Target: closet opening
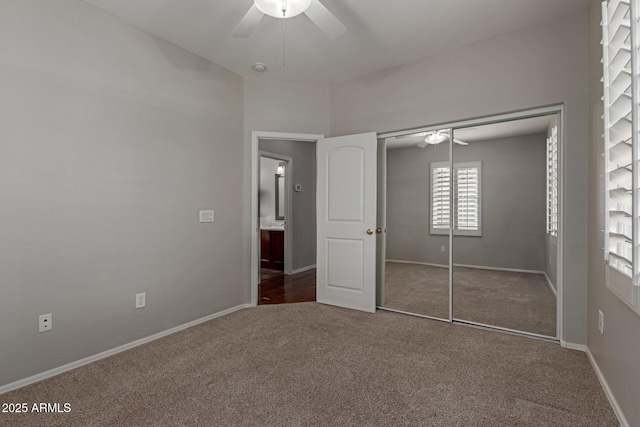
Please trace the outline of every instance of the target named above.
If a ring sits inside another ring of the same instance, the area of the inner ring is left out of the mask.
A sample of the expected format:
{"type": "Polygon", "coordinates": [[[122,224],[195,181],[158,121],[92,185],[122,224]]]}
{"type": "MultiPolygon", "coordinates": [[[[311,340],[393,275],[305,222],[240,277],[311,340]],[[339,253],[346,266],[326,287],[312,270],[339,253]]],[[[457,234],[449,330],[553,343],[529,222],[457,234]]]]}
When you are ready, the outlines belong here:
{"type": "Polygon", "coordinates": [[[377,304],[379,308],[440,320],[496,329],[551,340],[561,340],[562,300],[562,105],[517,113],[381,135],[379,141],[379,166],[385,181],[379,184],[379,212],[386,230],[381,239],[377,304]]]}

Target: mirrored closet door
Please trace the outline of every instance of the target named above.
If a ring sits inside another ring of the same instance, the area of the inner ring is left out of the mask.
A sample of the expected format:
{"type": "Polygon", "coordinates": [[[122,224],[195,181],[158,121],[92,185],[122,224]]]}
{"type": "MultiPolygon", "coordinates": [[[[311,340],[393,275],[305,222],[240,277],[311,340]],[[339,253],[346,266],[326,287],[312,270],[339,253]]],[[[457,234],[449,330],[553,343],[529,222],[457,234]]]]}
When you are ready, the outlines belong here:
{"type": "Polygon", "coordinates": [[[453,129],[453,216],[452,272],[453,319],[462,321],[551,337],[556,337],[557,188],[558,132],[557,114],[553,114],[470,127],[453,129]]]}
{"type": "Polygon", "coordinates": [[[451,129],[439,129],[431,131],[408,134],[386,139],[386,255],[384,269],[383,291],[379,295],[379,305],[388,309],[444,320],[450,320],[449,226],[450,222],[450,172],[449,168],[451,129]]]}
{"type": "Polygon", "coordinates": [[[383,206],[379,207],[378,216],[385,231],[380,237],[378,307],[448,321],[461,322],[553,338],[557,337],[558,238],[559,164],[559,115],[556,111],[499,121],[489,120],[475,124],[395,135],[380,141],[379,153],[381,174],[378,185],[383,206]]]}

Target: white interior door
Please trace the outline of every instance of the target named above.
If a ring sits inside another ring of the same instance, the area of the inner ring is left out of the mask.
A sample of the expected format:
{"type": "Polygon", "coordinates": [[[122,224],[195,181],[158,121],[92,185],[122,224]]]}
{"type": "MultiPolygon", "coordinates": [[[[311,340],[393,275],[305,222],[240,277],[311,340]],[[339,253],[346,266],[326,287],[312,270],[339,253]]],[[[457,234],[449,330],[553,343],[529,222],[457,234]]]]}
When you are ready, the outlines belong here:
{"type": "Polygon", "coordinates": [[[317,302],[371,312],[375,311],[376,282],[375,277],[376,242],[376,173],[377,137],[376,132],[354,135],[322,139],[317,142],[318,183],[317,188],[317,302]]]}

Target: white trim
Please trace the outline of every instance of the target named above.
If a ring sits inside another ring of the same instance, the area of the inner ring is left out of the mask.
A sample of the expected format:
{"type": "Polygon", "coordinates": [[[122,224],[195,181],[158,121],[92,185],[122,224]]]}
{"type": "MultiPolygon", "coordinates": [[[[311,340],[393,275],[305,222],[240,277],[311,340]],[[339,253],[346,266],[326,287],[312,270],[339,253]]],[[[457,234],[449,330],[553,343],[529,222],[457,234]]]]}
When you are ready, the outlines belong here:
{"type": "Polygon", "coordinates": [[[560,342],[561,346],[568,349],[586,352],[587,350],[587,346],[583,344],[578,344],[569,342],[562,340],[560,340],[560,342]]]}
{"type": "Polygon", "coordinates": [[[128,343],[76,361],[46,371],[8,384],[0,387],[0,394],[5,393],[60,374],[65,372],[91,363],[155,340],[208,321],[231,313],[245,308],[249,308],[250,304],[243,304],[212,314],[183,324],[155,334],[128,343]]]}
{"type": "Polygon", "coordinates": [[[316,268],[316,264],[312,264],[314,265],[310,265],[297,269],[291,271],[291,274],[296,274],[301,273],[306,271],[311,270],[316,268]]]}
{"type": "MultiPolygon", "coordinates": [[[[293,158],[275,153],[268,152],[263,150],[259,150],[259,156],[286,162],[287,166],[285,176],[285,204],[284,221],[285,225],[284,229],[284,274],[288,275],[292,274],[292,263],[293,222],[292,208],[293,192],[293,175],[294,167],[293,158]]],[[[260,176],[260,172],[258,169],[258,176],[260,176]]],[[[258,244],[258,250],[260,250],[260,246],[258,244]]]]}
{"type": "MultiPolygon", "coordinates": [[[[453,246],[454,242],[453,221],[453,210],[450,208],[450,220],[448,250],[448,262],[449,266],[453,266],[454,262],[453,246]]],[[[449,278],[449,296],[448,300],[449,310],[449,316],[448,318],[449,322],[453,322],[454,311],[453,298],[453,268],[449,268],[448,274],[449,278]]],[[[451,136],[449,147],[449,167],[451,172],[451,176],[453,175],[454,165],[453,139],[454,133],[454,129],[450,127],[449,132],[451,136]]],[[[453,179],[451,179],[449,191],[450,199],[453,202],[454,196],[453,179]]],[[[452,207],[453,203],[449,206],[452,207]]]]}
{"type": "Polygon", "coordinates": [[[386,259],[385,262],[389,262],[405,264],[411,264],[422,265],[440,268],[449,268],[449,266],[445,264],[440,264],[421,262],[414,261],[398,260],[390,259],[386,259]]]}
{"type": "MultiPolygon", "coordinates": [[[[546,275],[545,271],[507,268],[492,267],[462,264],[453,264],[454,267],[472,268],[476,269],[498,271],[517,272],[522,273],[526,273],[546,275]]],[[[386,259],[386,262],[390,262],[422,265],[435,267],[442,268],[449,268],[449,266],[445,264],[439,264],[422,262],[390,259],[386,259]]]]}
{"type": "Polygon", "coordinates": [[[395,131],[379,134],[377,138],[388,138],[398,136],[403,136],[408,134],[433,131],[445,128],[452,128],[457,129],[501,122],[547,115],[554,113],[560,113],[564,114],[563,108],[563,104],[553,105],[508,113],[473,119],[451,122],[423,127],[395,131]]]}
{"type": "Polygon", "coordinates": [[[251,291],[250,302],[251,306],[258,306],[258,292],[260,263],[259,254],[259,235],[258,212],[259,172],[259,139],[284,140],[316,142],[324,137],[324,135],[274,132],[254,131],[251,134],[251,198],[250,202],[251,208],[250,218],[251,228],[251,278],[250,287],[251,291]]]}
{"type": "Polygon", "coordinates": [[[603,389],[616,416],[619,422],[621,427],[629,427],[630,425],[627,420],[622,410],[606,380],[603,374],[591,352],[589,348],[585,346],[585,350],[587,354],[589,360],[603,389]]]}
{"type": "Polygon", "coordinates": [[[562,341],[564,338],[564,296],[564,235],[565,231],[564,222],[564,207],[565,203],[564,188],[564,178],[566,166],[565,151],[565,146],[567,138],[566,131],[566,121],[564,109],[564,105],[559,105],[557,112],[559,116],[558,123],[558,134],[559,138],[558,145],[558,222],[556,267],[556,289],[557,293],[556,310],[556,336],[562,341]]]}
{"type": "Polygon", "coordinates": [[[556,297],[557,299],[557,292],[552,283],[549,277],[546,272],[543,272],[544,275],[549,286],[556,297]]]}
{"type": "Polygon", "coordinates": [[[494,267],[482,266],[462,264],[454,264],[454,267],[458,267],[471,268],[485,270],[499,271],[514,272],[522,273],[539,274],[543,275],[546,272],[539,270],[529,270],[525,269],[507,268],[494,267]]]}
{"type": "Polygon", "coordinates": [[[442,322],[451,323],[449,319],[445,318],[440,318],[416,313],[408,312],[400,310],[387,307],[380,306],[376,306],[376,309],[402,314],[417,317],[419,317],[442,322]]]}
{"type": "Polygon", "coordinates": [[[482,329],[496,331],[513,335],[520,336],[537,339],[549,342],[558,343],[558,338],[549,336],[525,331],[512,329],[503,327],[485,324],[478,322],[470,321],[461,319],[453,318],[452,323],[482,329]]]}

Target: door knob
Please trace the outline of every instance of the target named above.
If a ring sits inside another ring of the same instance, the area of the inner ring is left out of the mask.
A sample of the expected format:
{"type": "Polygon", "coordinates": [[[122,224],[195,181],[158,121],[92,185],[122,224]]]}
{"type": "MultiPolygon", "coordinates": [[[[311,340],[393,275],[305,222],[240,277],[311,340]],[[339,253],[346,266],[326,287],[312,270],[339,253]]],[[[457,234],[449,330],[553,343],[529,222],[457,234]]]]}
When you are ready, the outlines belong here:
{"type": "Polygon", "coordinates": [[[365,232],[369,235],[372,235],[374,231],[371,229],[369,229],[365,232]]]}
{"type": "Polygon", "coordinates": [[[377,229],[376,227],[376,233],[380,234],[381,232],[382,234],[382,228],[378,227],[377,229]]]}

